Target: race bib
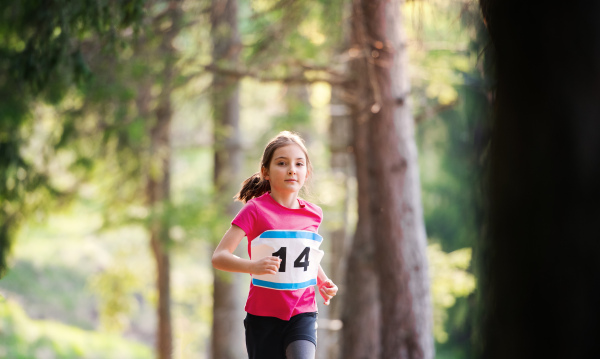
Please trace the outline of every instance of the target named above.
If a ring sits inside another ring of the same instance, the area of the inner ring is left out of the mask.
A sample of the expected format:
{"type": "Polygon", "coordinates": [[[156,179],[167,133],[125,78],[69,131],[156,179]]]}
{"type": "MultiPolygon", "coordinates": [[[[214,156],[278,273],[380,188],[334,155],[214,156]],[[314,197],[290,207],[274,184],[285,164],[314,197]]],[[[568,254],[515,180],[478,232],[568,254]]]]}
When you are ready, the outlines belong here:
{"type": "Polygon", "coordinates": [[[269,256],[278,256],[281,260],[278,274],[252,275],[252,285],[279,290],[292,290],[301,289],[316,285],[319,266],[324,253],[319,248],[323,238],[315,232],[296,230],[270,230],[264,232],[253,240],[251,246],[252,259],[260,259],[269,256]]]}

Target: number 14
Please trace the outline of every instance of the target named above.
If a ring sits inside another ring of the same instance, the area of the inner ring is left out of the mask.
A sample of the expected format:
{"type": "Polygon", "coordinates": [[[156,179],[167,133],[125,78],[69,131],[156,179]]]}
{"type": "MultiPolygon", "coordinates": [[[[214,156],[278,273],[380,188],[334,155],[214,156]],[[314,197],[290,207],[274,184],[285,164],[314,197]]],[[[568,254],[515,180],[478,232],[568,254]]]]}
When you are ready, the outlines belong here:
{"type": "MultiPolygon", "coordinates": [[[[309,260],[310,247],[306,247],[297,258],[294,262],[294,267],[303,267],[306,272],[310,263],[309,260]]],[[[282,247],[277,251],[271,254],[274,256],[281,258],[281,262],[279,272],[285,272],[286,265],[287,249],[286,247],[282,247]]]]}

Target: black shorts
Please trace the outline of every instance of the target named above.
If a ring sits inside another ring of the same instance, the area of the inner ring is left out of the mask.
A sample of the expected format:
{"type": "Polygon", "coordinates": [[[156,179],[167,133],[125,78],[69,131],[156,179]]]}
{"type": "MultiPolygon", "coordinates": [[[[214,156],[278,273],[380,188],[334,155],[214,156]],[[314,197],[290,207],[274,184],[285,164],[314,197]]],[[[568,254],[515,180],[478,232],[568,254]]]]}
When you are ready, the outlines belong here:
{"type": "Polygon", "coordinates": [[[317,312],[301,313],[294,316],[288,321],[273,317],[256,316],[248,313],[244,322],[247,352],[250,359],[285,359],[285,350],[290,343],[297,340],[308,340],[317,345],[316,323],[317,317],[317,312]]]}

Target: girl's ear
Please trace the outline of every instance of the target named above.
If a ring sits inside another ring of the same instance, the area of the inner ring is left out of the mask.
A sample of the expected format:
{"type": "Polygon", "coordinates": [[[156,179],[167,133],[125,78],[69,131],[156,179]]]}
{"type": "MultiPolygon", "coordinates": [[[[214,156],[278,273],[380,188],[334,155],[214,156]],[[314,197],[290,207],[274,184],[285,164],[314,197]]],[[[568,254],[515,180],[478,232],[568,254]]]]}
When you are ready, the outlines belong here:
{"type": "Polygon", "coordinates": [[[263,166],[262,168],[261,166],[261,173],[263,177],[265,180],[269,180],[269,175],[268,175],[269,173],[267,168],[263,166]]]}

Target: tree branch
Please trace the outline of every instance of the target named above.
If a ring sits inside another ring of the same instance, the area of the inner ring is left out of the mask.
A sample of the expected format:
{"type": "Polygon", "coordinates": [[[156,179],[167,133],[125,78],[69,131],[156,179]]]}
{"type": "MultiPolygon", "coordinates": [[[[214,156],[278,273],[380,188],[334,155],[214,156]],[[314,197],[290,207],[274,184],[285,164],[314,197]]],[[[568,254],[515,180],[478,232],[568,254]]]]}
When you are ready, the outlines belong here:
{"type": "MultiPolygon", "coordinates": [[[[210,64],[203,67],[205,71],[211,72],[215,74],[237,78],[241,78],[248,77],[256,80],[260,82],[278,82],[288,84],[310,84],[318,82],[325,82],[334,85],[343,85],[347,81],[345,77],[334,73],[331,69],[329,72],[333,77],[317,77],[307,76],[304,71],[300,74],[289,76],[270,76],[261,74],[255,71],[248,70],[232,69],[222,68],[214,64],[210,64]]],[[[189,76],[194,76],[204,74],[204,70],[189,76]]],[[[305,70],[313,71],[309,66],[305,70]]],[[[315,71],[321,71],[321,70],[313,70],[315,71]]]]}

